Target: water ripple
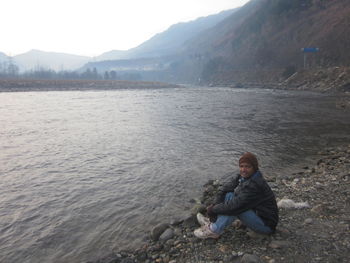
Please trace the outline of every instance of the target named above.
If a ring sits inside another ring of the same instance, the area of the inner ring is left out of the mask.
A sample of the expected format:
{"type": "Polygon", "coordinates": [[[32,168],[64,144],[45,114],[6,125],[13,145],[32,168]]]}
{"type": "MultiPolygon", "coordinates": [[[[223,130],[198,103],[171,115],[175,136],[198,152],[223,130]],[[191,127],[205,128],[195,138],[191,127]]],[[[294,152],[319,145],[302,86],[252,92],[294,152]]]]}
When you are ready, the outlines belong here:
{"type": "Polygon", "coordinates": [[[189,200],[199,195],[202,186],[208,179],[221,178],[237,168],[236,161],[241,153],[248,150],[257,154],[265,172],[278,173],[280,168],[302,160],[323,145],[345,141],[349,142],[350,127],[349,112],[335,108],[336,97],[322,94],[264,90],[244,90],[224,88],[184,88],[169,90],[133,90],[113,91],[0,93],[0,177],[0,262],[79,262],[91,260],[117,249],[137,246],[143,242],[148,230],[157,223],[170,221],[173,217],[187,214],[186,208],[190,208],[189,200]]]}

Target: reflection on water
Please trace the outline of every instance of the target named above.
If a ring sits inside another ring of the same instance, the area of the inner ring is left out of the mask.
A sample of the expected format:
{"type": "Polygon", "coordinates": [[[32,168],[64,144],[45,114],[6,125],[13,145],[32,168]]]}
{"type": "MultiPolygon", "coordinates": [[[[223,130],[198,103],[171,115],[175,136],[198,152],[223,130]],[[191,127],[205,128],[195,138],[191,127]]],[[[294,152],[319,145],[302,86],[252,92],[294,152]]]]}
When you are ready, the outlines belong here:
{"type": "Polygon", "coordinates": [[[265,90],[246,90],[223,88],[184,88],[175,89],[65,92],[0,93],[0,258],[1,262],[82,262],[107,254],[113,250],[139,245],[153,225],[187,214],[183,207],[189,207],[188,200],[199,195],[203,184],[209,179],[221,177],[236,168],[236,160],[243,151],[252,151],[258,155],[263,171],[277,174],[285,168],[309,156],[323,146],[344,141],[349,142],[350,124],[349,112],[335,108],[336,97],[321,94],[265,90]]]}

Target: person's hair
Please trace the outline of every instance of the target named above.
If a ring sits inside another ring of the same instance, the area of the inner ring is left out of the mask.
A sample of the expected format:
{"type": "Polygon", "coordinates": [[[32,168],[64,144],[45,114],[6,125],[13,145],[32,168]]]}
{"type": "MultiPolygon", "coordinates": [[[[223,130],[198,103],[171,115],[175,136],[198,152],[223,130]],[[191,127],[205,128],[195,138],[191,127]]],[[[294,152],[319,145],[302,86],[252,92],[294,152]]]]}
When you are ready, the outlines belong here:
{"type": "Polygon", "coordinates": [[[244,153],[240,158],[239,161],[239,165],[241,165],[241,163],[247,163],[251,165],[254,169],[254,171],[257,171],[259,169],[258,165],[258,161],[255,155],[249,152],[244,153]]]}

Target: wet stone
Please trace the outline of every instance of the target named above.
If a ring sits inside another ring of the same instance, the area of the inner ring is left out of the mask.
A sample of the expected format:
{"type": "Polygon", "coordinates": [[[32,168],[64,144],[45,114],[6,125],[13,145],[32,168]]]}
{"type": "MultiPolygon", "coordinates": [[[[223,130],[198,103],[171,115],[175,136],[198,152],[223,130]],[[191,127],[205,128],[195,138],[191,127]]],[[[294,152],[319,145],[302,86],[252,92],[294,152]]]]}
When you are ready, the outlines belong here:
{"type": "Polygon", "coordinates": [[[171,225],[174,226],[180,225],[186,218],[184,217],[180,218],[180,217],[176,218],[173,218],[170,222],[171,225]]]}
{"type": "Polygon", "coordinates": [[[160,241],[166,241],[173,238],[174,236],[174,230],[170,228],[167,229],[163,232],[159,238],[160,241]]]}
{"type": "Polygon", "coordinates": [[[154,227],[151,231],[151,236],[152,240],[156,241],[160,239],[159,238],[162,234],[169,226],[170,225],[166,224],[162,223],[164,224],[160,224],[154,227]]]}

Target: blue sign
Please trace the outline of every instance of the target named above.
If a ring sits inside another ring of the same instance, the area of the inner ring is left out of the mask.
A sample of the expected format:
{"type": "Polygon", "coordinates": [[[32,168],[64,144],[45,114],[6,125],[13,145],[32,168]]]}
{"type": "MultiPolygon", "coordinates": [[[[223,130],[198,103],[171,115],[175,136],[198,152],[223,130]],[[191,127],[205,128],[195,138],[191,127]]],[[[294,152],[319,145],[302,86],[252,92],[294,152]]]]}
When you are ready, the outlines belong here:
{"type": "Polygon", "coordinates": [[[300,49],[303,51],[301,52],[308,53],[314,53],[319,51],[319,48],[307,47],[309,48],[304,48],[300,49]]]}

